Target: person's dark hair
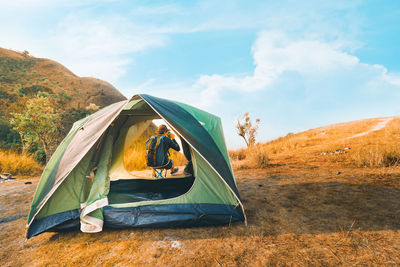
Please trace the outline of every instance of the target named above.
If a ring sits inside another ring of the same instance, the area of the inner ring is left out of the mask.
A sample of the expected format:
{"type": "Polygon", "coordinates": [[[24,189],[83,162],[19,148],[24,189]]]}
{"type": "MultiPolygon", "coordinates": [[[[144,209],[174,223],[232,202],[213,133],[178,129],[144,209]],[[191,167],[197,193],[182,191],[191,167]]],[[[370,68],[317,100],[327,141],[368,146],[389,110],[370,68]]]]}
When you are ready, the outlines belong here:
{"type": "Polygon", "coordinates": [[[169,130],[166,125],[163,124],[159,126],[158,129],[158,133],[160,134],[164,134],[165,132],[169,132],[169,130]]]}

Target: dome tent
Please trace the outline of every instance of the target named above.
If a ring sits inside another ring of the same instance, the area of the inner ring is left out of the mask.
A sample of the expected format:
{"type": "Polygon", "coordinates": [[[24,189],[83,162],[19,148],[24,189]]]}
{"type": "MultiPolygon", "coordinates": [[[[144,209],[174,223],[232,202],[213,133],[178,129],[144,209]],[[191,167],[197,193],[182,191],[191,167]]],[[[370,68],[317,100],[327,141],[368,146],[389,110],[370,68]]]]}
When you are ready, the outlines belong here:
{"type": "Polygon", "coordinates": [[[157,227],[175,227],[221,225],[236,221],[245,221],[244,209],[240,199],[225,143],[220,119],[214,115],[182,103],[142,94],[134,96],[131,100],[122,101],[106,107],[89,116],[74,123],[73,127],[54,153],[44,170],[34,195],[28,219],[28,227],[27,238],[49,231],[61,231],[79,229],[84,232],[98,232],[104,228],[157,227]],[[193,165],[194,175],[190,177],[179,178],[153,179],[133,177],[123,166],[122,153],[125,143],[143,133],[153,119],[163,119],[188,145],[193,165]]]}

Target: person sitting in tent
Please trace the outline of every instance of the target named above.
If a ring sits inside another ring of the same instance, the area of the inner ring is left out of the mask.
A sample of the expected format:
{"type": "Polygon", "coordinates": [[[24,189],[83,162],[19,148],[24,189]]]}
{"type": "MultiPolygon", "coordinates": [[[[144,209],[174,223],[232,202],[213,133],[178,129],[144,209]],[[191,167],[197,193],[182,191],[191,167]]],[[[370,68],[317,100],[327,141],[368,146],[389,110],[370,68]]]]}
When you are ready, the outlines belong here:
{"type": "Polygon", "coordinates": [[[155,172],[154,168],[162,168],[167,170],[171,169],[171,175],[177,173],[180,168],[175,168],[174,163],[169,157],[169,149],[171,148],[177,151],[180,151],[180,147],[175,139],[175,135],[168,129],[166,125],[163,124],[158,127],[158,135],[150,137],[146,142],[146,149],[147,153],[146,154],[147,166],[153,167],[153,176],[155,176],[155,172]]]}

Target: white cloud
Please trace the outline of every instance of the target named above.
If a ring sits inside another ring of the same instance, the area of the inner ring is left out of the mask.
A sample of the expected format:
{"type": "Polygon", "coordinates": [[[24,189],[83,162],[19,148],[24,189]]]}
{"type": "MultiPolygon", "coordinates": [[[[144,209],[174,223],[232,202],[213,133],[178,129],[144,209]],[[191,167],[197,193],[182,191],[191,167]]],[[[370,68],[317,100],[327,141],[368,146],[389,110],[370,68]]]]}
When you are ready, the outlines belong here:
{"type": "Polygon", "coordinates": [[[388,74],[387,69],[382,66],[379,65],[379,66],[382,70],[382,79],[393,85],[400,87],[400,74],[388,74]]]}
{"type": "Polygon", "coordinates": [[[363,87],[367,90],[370,85],[385,87],[389,85],[400,86],[400,76],[395,74],[389,74],[386,68],[380,65],[371,65],[363,63],[355,56],[343,51],[342,41],[326,42],[318,40],[292,39],[282,32],[276,31],[262,31],[253,46],[252,51],[255,67],[252,75],[223,75],[217,74],[201,76],[193,86],[196,90],[200,91],[201,98],[200,105],[205,107],[214,105],[218,102],[221,92],[228,90],[240,92],[247,94],[263,90],[279,89],[276,84],[283,75],[290,72],[298,74],[306,85],[310,95],[333,88],[342,81],[351,80],[355,87],[353,89],[349,84],[348,90],[356,90],[363,87]]]}
{"type": "Polygon", "coordinates": [[[331,123],[371,117],[388,116],[396,115],[400,98],[400,74],[389,72],[384,66],[377,64],[368,64],[360,62],[359,58],[346,51],[347,43],[340,41],[334,41],[330,42],[318,39],[295,38],[279,31],[263,31],[259,35],[252,48],[252,53],[255,66],[252,73],[248,75],[238,74],[225,75],[221,74],[203,75],[193,84],[192,91],[198,94],[191,99],[196,99],[194,105],[203,108],[221,115],[225,122],[224,127],[231,147],[238,147],[242,144],[240,139],[235,135],[235,130],[232,121],[235,116],[239,116],[246,111],[251,111],[254,117],[261,117],[261,125],[258,141],[266,141],[289,132],[305,130],[309,127],[321,126],[331,123]]]}
{"type": "Polygon", "coordinates": [[[54,31],[54,35],[50,39],[50,43],[53,53],[52,58],[59,60],[65,64],[80,76],[94,76],[112,82],[116,81],[125,74],[127,66],[131,63],[132,59],[129,55],[153,47],[161,46],[165,43],[166,38],[158,33],[154,33],[142,28],[119,16],[108,17],[107,19],[89,19],[83,20],[77,15],[71,15],[59,23],[57,27],[54,31]]]}
{"type": "Polygon", "coordinates": [[[58,22],[51,26],[38,32],[32,31],[25,27],[16,26],[0,28],[0,36],[8,36],[1,44],[2,47],[9,48],[21,51],[28,50],[33,56],[50,58],[59,62],[64,65],[76,74],[80,76],[92,76],[113,83],[126,74],[128,66],[132,63],[134,54],[152,48],[162,46],[168,41],[167,36],[150,27],[143,26],[136,24],[123,16],[115,15],[110,15],[95,18],[91,16],[85,10],[60,18],[58,22]]]}
{"type": "Polygon", "coordinates": [[[290,40],[287,36],[280,32],[262,32],[254,45],[252,49],[256,66],[254,76],[270,76],[275,78],[284,71],[290,70],[305,74],[319,72],[331,72],[343,67],[350,68],[355,66],[359,62],[358,58],[350,55],[339,50],[338,44],[322,42],[318,40],[290,40]]]}

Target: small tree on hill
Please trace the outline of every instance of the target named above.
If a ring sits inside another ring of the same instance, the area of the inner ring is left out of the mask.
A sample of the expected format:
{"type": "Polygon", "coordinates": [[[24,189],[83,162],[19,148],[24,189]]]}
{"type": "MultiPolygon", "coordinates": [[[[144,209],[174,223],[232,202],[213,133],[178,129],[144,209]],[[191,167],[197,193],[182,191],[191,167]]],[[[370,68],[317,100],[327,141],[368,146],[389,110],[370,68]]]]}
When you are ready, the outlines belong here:
{"type": "Polygon", "coordinates": [[[259,125],[260,119],[256,118],[254,125],[253,124],[250,118],[250,114],[249,112],[245,112],[241,120],[237,119],[237,124],[236,126],[238,135],[242,137],[246,143],[247,147],[253,146],[256,142],[256,136],[259,125]]]}
{"type": "Polygon", "coordinates": [[[61,116],[56,110],[48,97],[38,96],[27,101],[26,110],[20,113],[11,113],[10,123],[14,126],[15,130],[19,132],[24,150],[26,151],[33,142],[40,142],[46,154],[46,162],[48,162],[60,139],[60,136],[62,132],[61,116]]]}
{"type": "Polygon", "coordinates": [[[29,52],[26,50],[25,49],[22,53],[22,54],[25,58],[29,56],[29,52]]]}

